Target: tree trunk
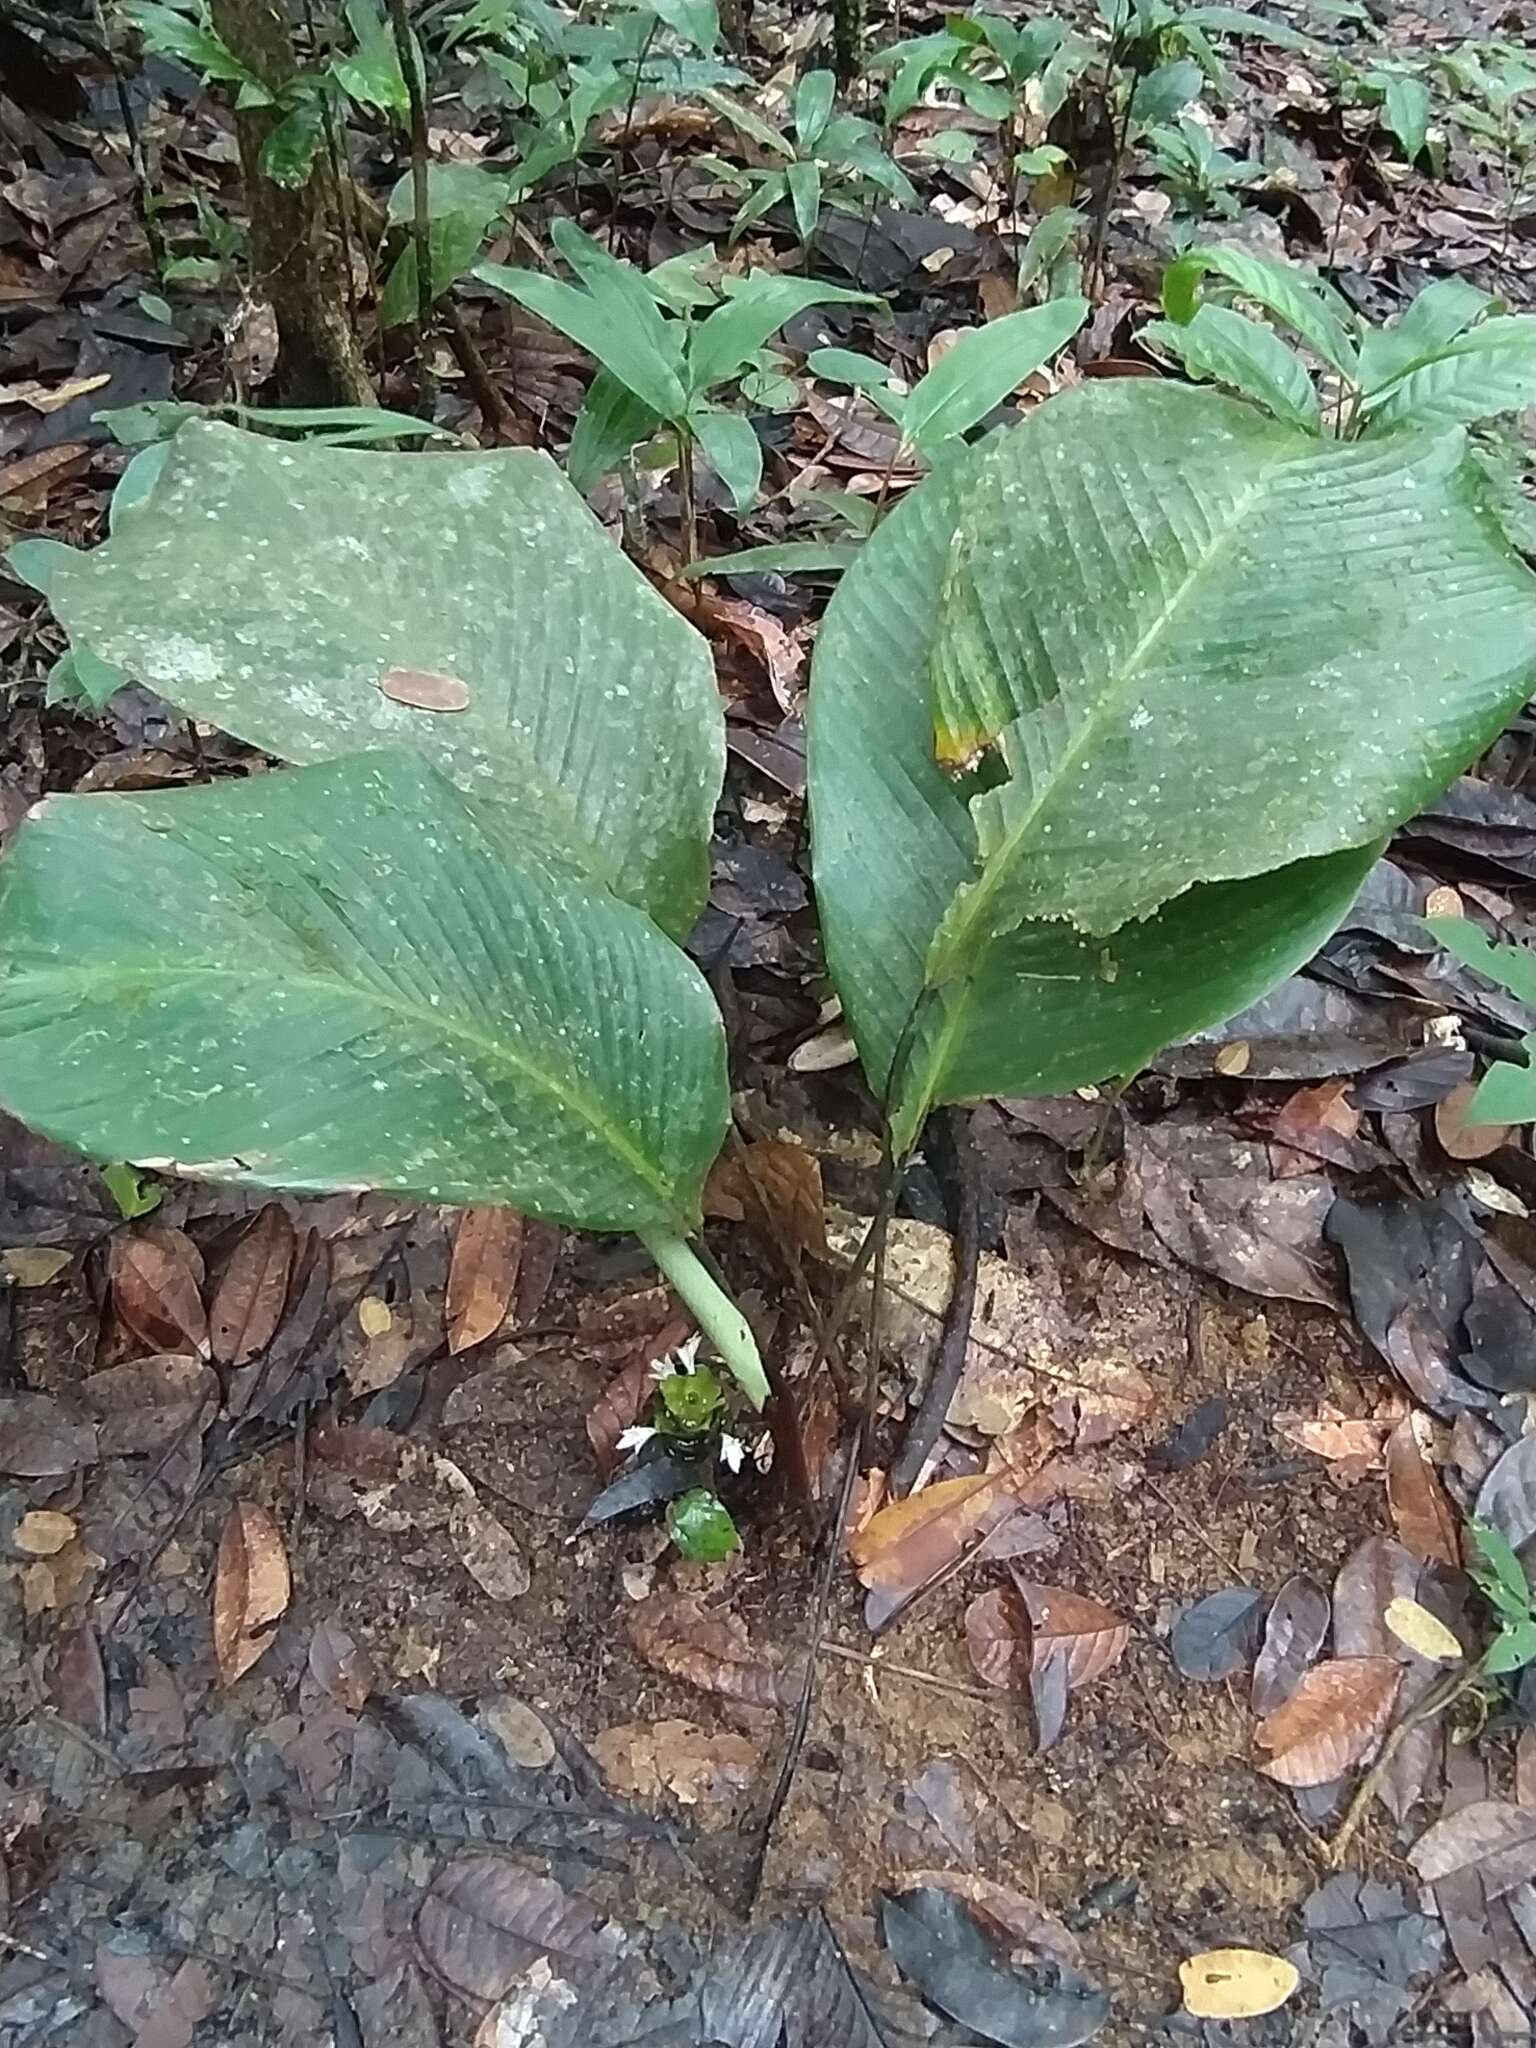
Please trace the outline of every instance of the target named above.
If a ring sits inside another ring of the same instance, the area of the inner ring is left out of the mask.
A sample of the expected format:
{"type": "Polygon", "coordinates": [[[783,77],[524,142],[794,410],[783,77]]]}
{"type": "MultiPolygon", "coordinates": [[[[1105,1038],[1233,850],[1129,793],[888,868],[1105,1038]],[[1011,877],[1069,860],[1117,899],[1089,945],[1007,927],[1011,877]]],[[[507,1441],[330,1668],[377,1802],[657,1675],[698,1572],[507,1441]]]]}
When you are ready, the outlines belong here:
{"type": "MultiPolygon", "coordinates": [[[[235,117],[249,218],[254,292],[272,303],[280,342],[274,375],[281,401],[298,406],[374,404],[375,397],[348,317],[338,271],[338,253],[326,219],[322,181],[316,172],[302,189],[278,186],[261,170],[261,152],[277,118],[270,107],[239,110],[235,117]]],[[[214,28],[236,57],[275,94],[298,69],[290,25],[280,0],[211,0],[214,28]]]]}

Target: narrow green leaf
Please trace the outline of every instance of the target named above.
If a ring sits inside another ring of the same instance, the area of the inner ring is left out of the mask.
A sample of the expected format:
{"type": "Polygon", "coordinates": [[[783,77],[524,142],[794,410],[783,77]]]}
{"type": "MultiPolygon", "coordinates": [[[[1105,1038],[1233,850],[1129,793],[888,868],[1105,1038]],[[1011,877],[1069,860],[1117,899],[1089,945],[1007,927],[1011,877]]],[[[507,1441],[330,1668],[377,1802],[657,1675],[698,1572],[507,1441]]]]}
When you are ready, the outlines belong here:
{"type": "Polygon", "coordinates": [[[1167,268],[1163,284],[1164,309],[1170,319],[1184,325],[1193,318],[1199,302],[1199,283],[1204,274],[1218,274],[1296,333],[1309,348],[1349,379],[1354,377],[1358,355],[1349,333],[1355,318],[1348,306],[1323,280],[1293,265],[1274,262],[1233,247],[1213,246],[1190,251],[1167,268]]]}
{"type": "Polygon", "coordinates": [[[476,264],[473,275],[538,315],[583,348],[656,413],[668,419],[679,419],[686,409],[686,395],[680,375],[621,311],[604,310],[591,294],[537,272],[489,263],[476,264]]]}
{"type": "Polygon", "coordinates": [[[850,566],[858,554],[861,543],[784,542],[749,548],[696,561],[681,571],[685,579],[696,579],[703,576],[770,573],[809,574],[839,572],[850,566]]]}
{"type": "Polygon", "coordinates": [[[1185,9],[1179,18],[1181,26],[1187,25],[1219,33],[1252,38],[1283,48],[1314,50],[1318,47],[1315,38],[1288,26],[1239,8],[1219,5],[1196,5],[1185,9]]]}
{"type": "Polygon", "coordinates": [[[1522,410],[1536,401],[1536,317],[1512,315],[1485,320],[1449,344],[1443,352],[1419,364],[1368,394],[1361,403],[1373,430],[1477,422],[1522,410]]]}
{"type": "Polygon", "coordinates": [[[796,136],[802,150],[811,152],[820,140],[832,113],[836,90],[836,79],[833,70],[822,68],[807,72],[798,80],[793,103],[793,119],[796,136]]]}
{"type": "Polygon", "coordinates": [[[1086,216],[1076,207],[1062,205],[1051,209],[1037,220],[1030,232],[1020,256],[1018,282],[1021,290],[1027,290],[1049,274],[1075,235],[1084,226],[1086,216]]]}
{"type": "Polygon", "coordinates": [[[0,873],[0,1097],[31,1126],[90,1153],[196,1177],[299,1188],[372,1187],[448,1204],[501,1203],[585,1229],[689,1224],[728,1117],[722,1029],[704,979],[641,913],[596,888],[508,809],[465,797],[416,754],[371,755],[174,794],[52,798],[31,818],[0,873]]]}
{"type": "Polygon", "coordinates": [[[873,295],[807,279],[760,272],[755,272],[694,330],[689,342],[687,359],[690,391],[696,396],[735,376],[787,320],[818,304],[874,304],[873,295]]]}
{"type": "Polygon", "coordinates": [[[375,107],[404,120],[409,117],[409,97],[393,33],[377,0],[345,0],[344,15],[357,44],[353,53],[332,63],[333,74],[343,89],[360,104],[375,107]]]}
{"type": "Polygon", "coordinates": [[[585,495],[661,424],[660,417],[607,369],[600,369],[589,388],[576,420],[567,457],[567,472],[575,488],[585,495]]]}
{"type": "Polygon", "coordinates": [[[815,161],[807,159],[792,164],[784,175],[800,239],[803,245],[809,245],[814,238],[820,215],[822,198],[822,176],[820,167],[815,161]]]}
{"type": "Polygon", "coordinates": [[[1311,432],[1321,432],[1321,406],[1306,365],[1272,330],[1226,307],[1208,303],[1200,306],[1190,323],[1154,322],[1141,330],[1141,339],[1174,354],[1193,378],[1211,378],[1253,401],[1277,419],[1311,432]]]}
{"type": "Polygon", "coordinates": [[[750,509],[756,498],[761,482],[763,462],[762,447],[750,420],[742,415],[707,406],[691,416],[690,423],[704,457],[730,492],[734,509],[741,514],[750,509]]]}
{"type": "Polygon", "coordinates": [[[684,325],[664,312],[644,275],[635,266],[615,258],[604,246],[569,219],[559,218],[550,231],[555,246],[586,287],[605,317],[633,320],[646,346],[675,371],[682,364],[684,325]]]}
{"type": "Polygon", "coordinates": [[[903,437],[929,457],[947,439],[968,432],[1026,378],[1057,354],[1080,328],[1090,309],[1083,298],[1064,298],[1012,313],[965,333],[913,388],[902,411],[903,437]]]}

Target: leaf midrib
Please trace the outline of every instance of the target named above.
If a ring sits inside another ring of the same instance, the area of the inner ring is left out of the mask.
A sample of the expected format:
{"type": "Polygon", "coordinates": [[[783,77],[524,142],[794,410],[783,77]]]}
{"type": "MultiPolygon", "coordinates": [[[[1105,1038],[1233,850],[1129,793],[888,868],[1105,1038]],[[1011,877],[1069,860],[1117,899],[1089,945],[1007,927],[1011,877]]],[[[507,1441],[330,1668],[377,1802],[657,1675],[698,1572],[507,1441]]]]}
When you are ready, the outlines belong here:
{"type": "MultiPolygon", "coordinates": [[[[337,996],[372,1004],[384,1014],[428,1028],[431,1033],[470,1046],[542,1089],[560,1108],[576,1114],[629,1170],[674,1208],[673,1186],[583,1091],[567,1092],[555,1077],[507,1042],[486,1036],[436,1011],[391,999],[343,980],[297,974],[270,978],[270,986],[286,991],[315,991],[334,1002],[337,996]]],[[[8,986],[24,993],[54,985],[65,991],[89,993],[93,986],[152,981],[225,981],[251,988],[260,978],[242,970],[184,964],[173,967],[116,967],[96,970],[19,968],[10,976],[0,976],[0,991],[8,986]]]]}

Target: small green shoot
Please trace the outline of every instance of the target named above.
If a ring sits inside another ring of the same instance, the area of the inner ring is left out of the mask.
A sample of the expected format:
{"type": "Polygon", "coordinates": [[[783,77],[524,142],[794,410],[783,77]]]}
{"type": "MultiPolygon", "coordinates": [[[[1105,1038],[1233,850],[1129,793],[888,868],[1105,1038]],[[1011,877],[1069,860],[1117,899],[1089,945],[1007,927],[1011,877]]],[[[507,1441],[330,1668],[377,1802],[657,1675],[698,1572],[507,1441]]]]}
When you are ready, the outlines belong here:
{"type": "Polygon", "coordinates": [[[1536,1596],[1519,1557],[1502,1532],[1489,1523],[1473,1519],[1467,1527],[1477,1554],[1468,1566],[1469,1574],[1492,1608],[1497,1622],[1495,1636],[1480,1660],[1481,1673],[1492,1677],[1510,1674],[1536,1661],[1536,1596]]]}
{"type": "Polygon", "coordinates": [[[126,1162],[114,1162],[101,1167],[100,1176],[121,1216],[126,1221],[136,1220],[154,1212],[164,1201],[165,1187],[152,1175],[126,1162]]]}
{"type": "Polygon", "coordinates": [[[729,1511],[711,1490],[701,1487],[690,1490],[667,1504],[666,1519],[668,1533],[679,1552],[691,1562],[704,1564],[721,1562],[740,1549],[741,1539],[729,1511]]]}

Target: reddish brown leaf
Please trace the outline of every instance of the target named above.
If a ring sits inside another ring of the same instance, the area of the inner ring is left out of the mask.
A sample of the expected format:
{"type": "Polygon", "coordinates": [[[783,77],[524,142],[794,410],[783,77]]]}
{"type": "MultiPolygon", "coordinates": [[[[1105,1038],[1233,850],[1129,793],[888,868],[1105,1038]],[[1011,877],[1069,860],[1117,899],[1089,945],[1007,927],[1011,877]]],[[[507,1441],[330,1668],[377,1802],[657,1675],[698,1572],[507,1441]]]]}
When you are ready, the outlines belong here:
{"type": "Polygon", "coordinates": [[[513,1301],[518,1280],[523,1240],[523,1219],[516,1211],[500,1206],[482,1206],[463,1210],[456,1230],[447,1282],[445,1312],[449,1353],[458,1354],[497,1334],[513,1301]]]}
{"type": "Polygon", "coordinates": [[[629,1615],[629,1632],[635,1648],[647,1663],[702,1690],[761,1707],[777,1707],[798,1697],[798,1681],[789,1673],[779,1673],[751,1647],[742,1618],[727,1609],[704,1610],[694,1598],[677,1595],[654,1595],[635,1606],[629,1615]]]}
{"type": "Polygon", "coordinates": [[[829,1257],[821,1168],[816,1156],[800,1145],[766,1140],[747,1145],[739,1154],[723,1156],[711,1173],[705,1191],[705,1213],[744,1222],[796,1254],[825,1260],[829,1257]]]}
{"type": "Polygon", "coordinates": [[[59,1478],[96,1461],[98,1455],[97,1431],[91,1423],[71,1414],[49,1394],[26,1392],[0,1396],[0,1473],[23,1478],[59,1478]]]}
{"type": "Polygon", "coordinates": [[[390,700],[403,706],[438,713],[463,712],[469,707],[471,695],[468,685],[461,678],[440,672],[392,666],[381,673],[377,688],[390,700]]]}
{"type": "Polygon", "coordinates": [[[106,1677],[100,1643],[95,1630],[86,1622],[64,1629],[54,1643],[49,1660],[49,1689],[54,1705],[67,1720],[102,1739],[107,1734],[107,1702],[106,1677]]]}
{"type": "Polygon", "coordinates": [[[1435,1133],[1442,1149],[1450,1158],[1460,1161],[1478,1161],[1497,1151],[1509,1138],[1509,1125],[1468,1121],[1468,1114],[1479,1085],[1469,1080],[1459,1084],[1436,1104],[1433,1114],[1435,1133]]]}
{"type": "Polygon", "coordinates": [[[204,1359],[211,1357],[208,1322],[201,1295],[205,1272],[201,1255],[184,1232],[164,1226],[148,1226],[134,1233],[120,1233],[113,1238],[109,1258],[109,1271],[114,1305],[124,1324],[155,1353],[194,1352],[204,1359]]]}
{"type": "Polygon", "coordinates": [[[219,1678],[228,1686],[253,1666],[270,1644],[274,1626],[286,1610],[291,1592],[290,1572],[281,1534],[268,1509],[253,1503],[237,1502],[231,1506],[223,1526],[216,1565],[213,1607],[213,1643],[219,1678]]]}
{"type": "Polygon", "coordinates": [[[611,1788],[624,1797],[653,1799],[667,1794],[686,1806],[716,1803],[737,1797],[749,1787],[760,1763],[759,1749],[749,1738],[731,1731],[713,1732],[681,1719],[666,1719],[654,1722],[628,1722],[605,1729],[594,1738],[590,1747],[611,1788]]]}
{"type": "Polygon", "coordinates": [[[453,1858],[439,1875],[417,1911],[416,1935],[429,1966],[447,1986],[464,1997],[491,2003],[507,1995],[532,1964],[548,1956],[558,1976],[569,1981],[597,1973],[624,1952],[624,1933],[583,1899],[564,1890],[551,1879],[496,1856],[469,1854],[453,1858]]]}
{"type": "Polygon", "coordinates": [[[1129,1625],[1102,1604],[1070,1590],[1029,1582],[1016,1576],[1015,1582],[1033,1627],[1032,1669],[1039,1672],[1050,1662],[1063,1660],[1069,1687],[1078,1688],[1105,1674],[1118,1662],[1129,1641],[1129,1625]]]}
{"type": "Polygon", "coordinates": [[[1499,1801],[1477,1799],[1433,1824],[1408,1852],[1408,1860],[1424,1883],[1439,1883],[1465,1873],[1475,1873],[1487,1898],[1497,1898],[1536,1877],[1536,1810],[1499,1801]]]}
{"type": "Polygon", "coordinates": [[[869,1591],[865,1617],[874,1630],[884,1625],[940,1573],[952,1567],[1012,1513],[1018,1502],[1019,1481],[1007,1470],[940,1481],[881,1509],[852,1538],[848,1547],[861,1582],[869,1591]]]}
{"type": "Polygon", "coordinates": [[[974,1670],[986,1684],[1026,1692],[1033,1662],[1033,1631],[1029,1613],[1018,1590],[1010,1584],[990,1589],[974,1598],[967,1607],[965,1617],[966,1644],[974,1670]]]}
{"type": "Polygon", "coordinates": [[[80,1384],[81,1401],[96,1415],[102,1455],[133,1455],[160,1452],[212,1419],[221,1391],[216,1373],[199,1359],[182,1353],[135,1360],[91,1375],[80,1384]]]}
{"type": "Polygon", "coordinates": [[[288,1213],[280,1204],[270,1203],[262,1209],[234,1247],[215,1290],[209,1311],[209,1334],[213,1357],[225,1367],[242,1367],[261,1354],[275,1335],[283,1316],[295,1252],[295,1231],[288,1213]]]}
{"type": "Polygon", "coordinates": [[[543,1309],[559,1258],[563,1242],[562,1233],[555,1225],[530,1220],[524,1223],[520,1268],[514,1306],[515,1326],[520,1329],[535,1324],[543,1309]]]}
{"type": "Polygon", "coordinates": [[[317,1627],[311,1639],[308,1661],[309,1673],[319,1687],[340,1706],[349,1712],[359,1713],[377,1684],[376,1672],[367,1654],[346,1632],[327,1622],[317,1627]]]}
{"type": "Polygon", "coordinates": [[[1386,1446],[1386,1479],[1388,1500],[1399,1538],[1405,1547],[1422,1560],[1459,1567],[1460,1557],[1457,1517],[1427,1451],[1428,1419],[1417,1412],[1405,1418],[1394,1431],[1386,1446]]]}
{"type": "Polygon", "coordinates": [[[1264,1640],[1254,1666],[1251,1691],[1251,1711],[1261,1719],[1277,1711],[1290,1698],[1326,1641],[1332,1608],[1326,1589],[1308,1574],[1297,1574],[1279,1590],[1267,1619],[1264,1640]]]}
{"type": "Polygon", "coordinates": [[[1291,1697],[1257,1726],[1254,1737],[1261,1771],[1292,1788],[1330,1784],[1372,1752],[1390,1721],[1402,1677],[1402,1666],[1389,1658],[1373,1656],[1330,1660],[1305,1673],[1291,1697]]]}
{"type": "Polygon", "coordinates": [[[599,1474],[606,1483],[618,1465],[617,1444],[624,1431],[636,1424],[655,1385],[651,1375],[651,1362],[642,1356],[637,1358],[610,1381],[586,1415],[585,1426],[599,1474]]]}

